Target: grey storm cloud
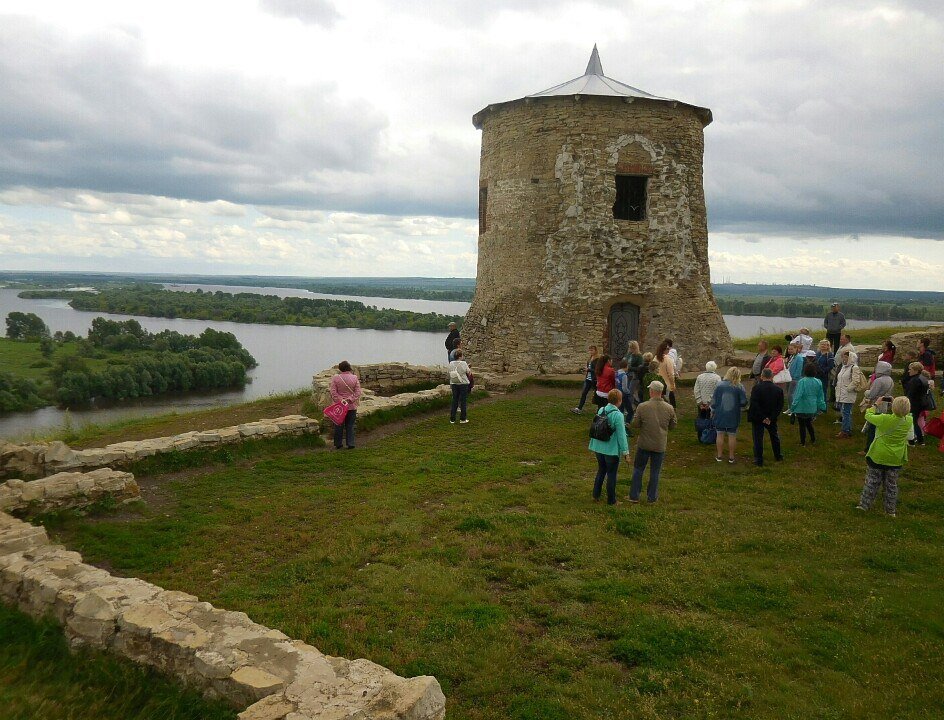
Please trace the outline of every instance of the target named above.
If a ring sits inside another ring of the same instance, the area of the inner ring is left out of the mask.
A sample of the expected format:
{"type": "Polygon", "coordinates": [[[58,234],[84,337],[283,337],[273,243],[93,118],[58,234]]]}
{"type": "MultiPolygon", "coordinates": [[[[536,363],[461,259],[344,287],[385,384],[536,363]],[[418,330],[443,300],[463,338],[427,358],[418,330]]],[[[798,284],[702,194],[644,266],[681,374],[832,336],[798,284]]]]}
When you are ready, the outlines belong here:
{"type": "Polygon", "coordinates": [[[192,73],[149,66],[144,61],[141,41],[134,34],[111,32],[74,41],[31,20],[9,16],[0,20],[0,187],[79,188],[107,192],[142,193],[198,200],[281,203],[328,202],[335,190],[323,178],[367,175],[378,169],[381,137],[388,124],[385,115],[365,102],[341,102],[331,86],[292,87],[269,80],[254,80],[227,73],[192,73]]]}
{"type": "MultiPolygon", "coordinates": [[[[697,22],[670,14],[635,13],[633,37],[571,39],[542,41],[524,37],[514,46],[491,39],[488,26],[504,11],[534,13],[567,6],[562,0],[486,0],[480,4],[402,2],[396,12],[429,20],[450,33],[442,43],[464,40],[456,52],[428,51],[387,58],[377,69],[377,82],[402,84],[427,126],[408,130],[424,137],[406,150],[384,113],[366,101],[344,102],[327,83],[300,88],[232,74],[184,71],[147,65],[140,38],[116,31],[73,40],[35,22],[14,18],[0,20],[0,187],[72,188],[277,206],[381,213],[474,217],[478,160],[470,116],[485,105],[535,92],[581,74],[594,41],[599,41],[604,69],[609,76],[653,93],[712,108],[715,120],[705,131],[705,180],[711,230],[825,234],[882,233],[944,238],[944,185],[938,179],[944,135],[944,3],[933,0],[811,2],[797,9],[780,3],[755,3],[749,12],[731,14],[724,3],[706,3],[697,22]]],[[[266,12],[330,28],[340,17],[328,0],[259,0],[266,12]]],[[[590,4],[619,13],[626,0],[599,0],[590,4]]]]}

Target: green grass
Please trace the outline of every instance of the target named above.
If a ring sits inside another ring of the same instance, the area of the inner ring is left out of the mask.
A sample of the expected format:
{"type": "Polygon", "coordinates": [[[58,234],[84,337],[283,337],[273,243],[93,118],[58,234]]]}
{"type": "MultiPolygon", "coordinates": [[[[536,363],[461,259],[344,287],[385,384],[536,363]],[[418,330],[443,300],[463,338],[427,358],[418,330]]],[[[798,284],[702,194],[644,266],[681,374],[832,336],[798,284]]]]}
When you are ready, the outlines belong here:
{"type": "Polygon", "coordinates": [[[17,376],[24,377],[40,383],[47,378],[48,367],[37,367],[44,359],[39,347],[39,343],[15,341],[5,338],[0,338],[0,368],[17,376]]]}
{"type": "MultiPolygon", "coordinates": [[[[896,326],[892,324],[880,327],[855,329],[855,321],[850,321],[847,330],[852,338],[853,345],[879,345],[894,334],[904,332],[917,332],[926,328],[922,326],[896,326]]],[[[784,346],[784,333],[775,333],[749,338],[733,339],[733,344],[736,349],[755,351],[759,339],[765,339],[772,345],[776,344],[784,346]]],[[[820,327],[811,329],[813,338],[817,340],[825,338],[825,330],[820,327]]]]}
{"type": "MultiPolygon", "coordinates": [[[[448,425],[444,416],[420,420],[353,453],[271,453],[162,481],[166,503],[135,518],[66,519],[54,533],[93,562],[107,562],[118,572],[189,592],[313,644],[329,654],[372,659],[404,675],[435,674],[447,693],[450,720],[589,718],[930,718],[944,703],[944,529],[941,524],[944,459],[933,447],[916,448],[903,475],[898,519],[854,511],[864,473],[858,441],[832,441],[832,414],[816,423],[821,442],[814,448],[798,448],[795,427],[782,425],[787,461],[757,470],[747,462],[747,428],[742,428],[739,465],[715,464],[712,449],[695,442],[688,391],[681,392],[684,416],[671,441],[658,504],[609,508],[589,501],[595,462],[586,448],[589,417],[571,415],[572,393],[514,397],[472,407],[469,425],[448,425]]],[[[620,468],[619,493],[625,496],[630,472],[620,468]]]]}
{"type": "Polygon", "coordinates": [[[237,713],[226,706],[205,700],[198,694],[152,672],[97,652],[87,651],[71,654],[60,627],[52,622],[36,622],[20,612],[0,604],[0,715],[6,720],[62,720],[66,718],[93,718],[100,720],[232,720],[237,713]]]}
{"type": "Polygon", "coordinates": [[[308,414],[317,410],[316,418],[321,412],[309,404],[311,390],[299,390],[292,392],[271,395],[249,402],[191,412],[173,412],[160,415],[120,420],[108,423],[90,424],[75,428],[68,424],[48,432],[32,434],[31,440],[61,440],[74,447],[103,446],[114,442],[174,435],[193,430],[203,430],[236,425],[265,417],[272,418],[292,414],[308,414]]]}

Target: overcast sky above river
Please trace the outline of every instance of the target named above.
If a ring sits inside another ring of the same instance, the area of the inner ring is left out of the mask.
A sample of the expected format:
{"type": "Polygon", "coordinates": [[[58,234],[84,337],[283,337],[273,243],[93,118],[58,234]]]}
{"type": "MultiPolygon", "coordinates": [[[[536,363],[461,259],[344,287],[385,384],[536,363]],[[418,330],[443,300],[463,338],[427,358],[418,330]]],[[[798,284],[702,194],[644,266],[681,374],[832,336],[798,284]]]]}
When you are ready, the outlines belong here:
{"type": "Polygon", "coordinates": [[[649,92],[712,108],[715,121],[706,128],[705,169],[713,279],[749,282],[800,282],[839,286],[944,290],[944,185],[939,178],[944,155],[944,3],[934,0],[589,1],[333,2],[329,0],[230,0],[226,2],[69,2],[0,0],[0,269],[71,270],[323,275],[475,275],[479,134],[470,116],[487,104],[533,93],[582,74],[594,43],[598,44],[606,75],[649,92]]]}

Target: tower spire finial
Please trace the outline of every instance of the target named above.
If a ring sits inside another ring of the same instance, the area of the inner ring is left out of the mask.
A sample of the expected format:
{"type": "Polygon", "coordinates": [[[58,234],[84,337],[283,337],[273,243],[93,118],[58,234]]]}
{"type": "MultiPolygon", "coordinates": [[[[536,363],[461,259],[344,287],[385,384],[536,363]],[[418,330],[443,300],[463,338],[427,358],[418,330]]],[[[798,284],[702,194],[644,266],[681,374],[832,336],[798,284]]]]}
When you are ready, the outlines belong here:
{"type": "Polygon", "coordinates": [[[598,49],[595,43],[584,75],[598,75],[602,76],[604,75],[598,49]]]}

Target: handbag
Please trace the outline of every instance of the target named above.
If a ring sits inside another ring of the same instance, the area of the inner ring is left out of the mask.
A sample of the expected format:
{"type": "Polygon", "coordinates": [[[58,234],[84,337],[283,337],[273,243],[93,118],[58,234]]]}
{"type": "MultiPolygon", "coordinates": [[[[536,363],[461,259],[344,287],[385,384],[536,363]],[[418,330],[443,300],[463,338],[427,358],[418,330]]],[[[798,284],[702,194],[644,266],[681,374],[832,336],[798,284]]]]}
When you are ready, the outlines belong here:
{"type": "Polygon", "coordinates": [[[792,381],[792,376],[788,368],[785,367],[784,369],[780,371],[774,376],[772,381],[776,384],[783,383],[787,383],[792,381]]]}
{"type": "Polygon", "coordinates": [[[323,414],[331,420],[336,425],[342,425],[350,408],[348,402],[344,400],[342,400],[324,408],[323,414]]]}
{"type": "Polygon", "coordinates": [[[695,423],[695,427],[698,434],[699,442],[706,444],[714,443],[716,439],[716,432],[713,426],[713,421],[709,418],[696,418],[695,423]]]}
{"type": "Polygon", "coordinates": [[[938,416],[937,418],[933,418],[926,423],[924,430],[925,434],[927,434],[937,438],[944,439],[944,420],[938,416]]]}
{"type": "MultiPolygon", "coordinates": [[[[341,400],[324,408],[323,414],[331,420],[336,425],[341,425],[344,421],[351,408],[348,400],[341,400]]],[[[350,393],[354,392],[342,376],[341,380],[350,393]]]]}

